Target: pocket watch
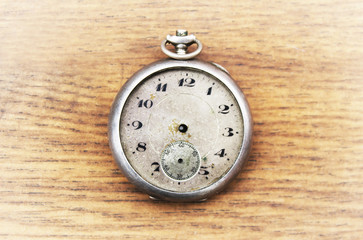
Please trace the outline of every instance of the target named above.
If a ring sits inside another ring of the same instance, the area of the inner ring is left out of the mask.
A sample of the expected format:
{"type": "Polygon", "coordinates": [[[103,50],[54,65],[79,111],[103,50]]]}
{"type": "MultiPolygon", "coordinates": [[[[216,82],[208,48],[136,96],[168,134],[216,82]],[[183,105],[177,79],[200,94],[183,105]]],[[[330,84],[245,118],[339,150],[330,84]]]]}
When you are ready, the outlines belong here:
{"type": "Polygon", "coordinates": [[[175,36],[168,35],[161,45],[162,51],[171,58],[152,63],[135,73],[124,85],[117,95],[113,103],[109,118],[109,143],[115,160],[124,174],[133,184],[146,193],[152,198],[180,202],[202,201],[219,192],[234,178],[239,174],[248,157],[251,145],[252,133],[252,118],[245,96],[229,74],[227,70],[217,64],[194,59],[202,50],[202,43],[193,35],[188,35],[187,30],[177,30],[175,36]],[[195,51],[189,52],[187,47],[196,44],[195,51]],[[170,51],[170,46],[176,48],[170,51]]]}

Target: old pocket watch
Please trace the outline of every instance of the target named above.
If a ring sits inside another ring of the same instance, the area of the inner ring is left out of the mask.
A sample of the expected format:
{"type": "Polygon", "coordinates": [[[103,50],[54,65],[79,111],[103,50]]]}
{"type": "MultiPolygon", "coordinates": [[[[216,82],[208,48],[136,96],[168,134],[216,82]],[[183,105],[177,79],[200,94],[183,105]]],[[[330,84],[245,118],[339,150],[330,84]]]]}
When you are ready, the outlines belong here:
{"type": "Polygon", "coordinates": [[[161,45],[162,51],[171,58],[155,62],[143,68],[134,74],[124,85],[117,95],[112,106],[109,121],[109,142],[114,157],[120,168],[129,181],[148,194],[153,198],[179,202],[201,201],[221,191],[231,180],[237,176],[247,159],[251,144],[252,132],[252,120],[248,104],[242,92],[226,70],[219,65],[198,60],[192,58],[199,54],[202,48],[202,44],[194,35],[190,35],[184,30],[178,30],[176,36],[168,35],[161,45]],[[196,50],[189,53],[188,48],[191,44],[196,44],[196,50]],[[168,44],[175,46],[175,52],[169,50],[168,44]]]}

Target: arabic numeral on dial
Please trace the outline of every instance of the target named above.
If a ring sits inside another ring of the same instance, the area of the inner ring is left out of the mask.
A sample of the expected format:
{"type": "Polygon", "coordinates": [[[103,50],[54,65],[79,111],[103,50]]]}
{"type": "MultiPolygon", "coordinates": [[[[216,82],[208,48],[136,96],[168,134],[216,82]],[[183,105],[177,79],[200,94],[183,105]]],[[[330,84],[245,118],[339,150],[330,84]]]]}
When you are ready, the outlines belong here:
{"type": "Polygon", "coordinates": [[[225,105],[220,105],[219,107],[220,111],[218,113],[224,114],[228,114],[229,112],[229,106],[225,105]]]}
{"type": "Polygon", "coordinates": [[[203,175],[209,175],[209,171],[207,171],[207,168],[209,167],[201,166],[200,168],[200,172],[199,170],[198,174],[203,175]]]}
{"type": "Polygon", "coordinates": [[[146,150],[146,143],[142,142],[139,142],[137,147],[136,150],[140,152],[145,152],[146,150]]]}
{"type": "Polygon", "coordinates": [[[134,130],[137,130],[141,128],[142,128],[143,124],[139,121],[133,121],[131,125],[136,129],[134,130]]]}
{"type": "Polygon", "coordinates": [[[183,86],[188,87],[193,87],[195,86],[195,82],[197,82],[192,78],[183,78],[179,80],[178,83],[181,88],[183,86]]]}
{"type": "Polygon", "coordinates": [[[158,162],[154,162],[150,165],[155,169],[152,171],[156,172],[159,172],[160,170],[160,164],[158,162]]]}
{"type": "Polygon", "coordinates": [[[144,107],[149,109],[150,108],[153,106],[153,101],[149,99],[147,100],[140,100],[138,103],[138,107],[140,108],[144,107]]]}
{"type": "Polygon", "coordinates": [[[207,94],[207,95],[211,95],[212,93],[212,87],[210,87],[209,89],[208,87],[207,94]]]}
{"type": "Polygon", "coordinates": [[[218,157],[223,157],[227,155],[225,149],[221,149],[221,150],[214,154],[215,155],[220,156],[218,157]]]}
{"type": "Polygon", "coordinates": [[[234,135],[233,130],[233,129],[228,127],[224,129],[228,132],[221,134],[226,137],[230,137],[234,135]]]}
{"type": "Polygon", "coordinates": [[[199,154],[198,153],[197,151],[193,151],[192,156],[195,157],[199,154]]]}
{"type": "Polygon", "coordinates": [[[167,88],[167,84],[165,84],[159,83],[156,88],[156,91],[160,91],[165,92],[167,88]]]}

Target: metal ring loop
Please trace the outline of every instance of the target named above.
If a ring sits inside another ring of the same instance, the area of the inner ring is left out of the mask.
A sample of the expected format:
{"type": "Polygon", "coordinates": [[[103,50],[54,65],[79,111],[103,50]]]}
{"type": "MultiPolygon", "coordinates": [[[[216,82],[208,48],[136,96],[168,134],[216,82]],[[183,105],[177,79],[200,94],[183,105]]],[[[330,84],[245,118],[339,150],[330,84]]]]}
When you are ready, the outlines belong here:
{"type": "Polygon", "coordinates": [[[166,40],[164,40],[161,45],[161,48],[164,53],[168,56],[174,59],[181,60],[187,60],[193,58],[199,54],[201,52],[202,48],[202,43],[198,40],[196,38],[195,42],[197,45],[198,46],[196,50],[193,52],[185,54],[179,54],[172,52],[166,48],[166,44],[169,42],[166,40]]]}

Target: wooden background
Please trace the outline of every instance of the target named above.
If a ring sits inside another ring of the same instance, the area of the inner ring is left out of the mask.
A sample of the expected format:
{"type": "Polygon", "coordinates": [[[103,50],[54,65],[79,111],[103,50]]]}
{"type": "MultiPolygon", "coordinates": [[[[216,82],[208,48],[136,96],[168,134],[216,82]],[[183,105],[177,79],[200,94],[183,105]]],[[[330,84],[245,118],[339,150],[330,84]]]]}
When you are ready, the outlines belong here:
{"type": "Polygon", "coordinates": [[[362,239],[363,231],[363,5],[360,0],[252,1],[127,1],[19,1],[3,0],[0,4],[0,229],[0,239],[262,239],[362,239]],[[118,169],[110,153],[107,136],[107,118],[112,101],[120,87],[136,71],[143,66],[165,57],[158,46],[167,34],[173,34],[177,28],[186,28],[203,42],[204,50],[198,59],[217,62],[228,69],[248,98],[253,114],[255,131],[252,152],[248,163],[235,182],[222,193],[202,203],[183,204],[152,201],[128,182],[118,169]]]}

